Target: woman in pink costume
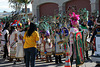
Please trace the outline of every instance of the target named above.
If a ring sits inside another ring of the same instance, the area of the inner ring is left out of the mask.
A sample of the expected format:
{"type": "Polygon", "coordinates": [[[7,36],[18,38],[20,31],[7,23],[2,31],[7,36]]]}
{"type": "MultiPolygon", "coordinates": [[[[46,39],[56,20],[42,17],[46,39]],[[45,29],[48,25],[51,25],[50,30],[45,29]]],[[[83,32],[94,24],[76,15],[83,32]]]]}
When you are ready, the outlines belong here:
{"type": "Polygon", "coordinates": [[[73,58],[76,59],[76,48],[74,42],[74,34],[79,31],[78,26],[79,25],[78,20],[80,19],[79,16],[80,15],[76,15],[73,11],[73,15],[69,14],[70,16],[72,28],[71,26],[70,31],[70,52],[71,60],[71,64],[72,66],[73,58]]]}

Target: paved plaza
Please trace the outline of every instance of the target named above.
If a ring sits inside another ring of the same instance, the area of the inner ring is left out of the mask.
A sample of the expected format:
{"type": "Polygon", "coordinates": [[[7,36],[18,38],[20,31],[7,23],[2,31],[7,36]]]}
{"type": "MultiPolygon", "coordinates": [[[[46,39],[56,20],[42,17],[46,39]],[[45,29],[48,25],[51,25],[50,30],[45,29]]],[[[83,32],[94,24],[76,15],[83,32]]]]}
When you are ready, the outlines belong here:
{"type": "MultiPolygon", "coordinates": [[[[61,60],[63,60],[63,63],[61,64],[55,64],[55,60],[52,61],[54,62],[47,63],[44,61],[39,60],[41,59],[37,60],[36,61],[36,67],[64,67],[65,62],[65,58],[61,60]]],[[[0,59],[0,67],[25,67],[25,66],[24,62],[18,62],[15,64],[12,63],[14,62],[8,62],[8,60],[5,60],[5,61],[2,59],[0,59]]],[[[87,61],[87,59],[84,64],[81,66],[79,67],[100,67],[100,66],[99,66],[95,63],[90,60],[87,61]]],[[[73,66],[71,67],[76,67],[75,61],[74,63],[73,61],[73,66]]],[[[89,51],[89,56],[91,53],[91,51],[89,51]]],[[[54,58],[53,57],[53,59],[54,59],[54,58]]]]}

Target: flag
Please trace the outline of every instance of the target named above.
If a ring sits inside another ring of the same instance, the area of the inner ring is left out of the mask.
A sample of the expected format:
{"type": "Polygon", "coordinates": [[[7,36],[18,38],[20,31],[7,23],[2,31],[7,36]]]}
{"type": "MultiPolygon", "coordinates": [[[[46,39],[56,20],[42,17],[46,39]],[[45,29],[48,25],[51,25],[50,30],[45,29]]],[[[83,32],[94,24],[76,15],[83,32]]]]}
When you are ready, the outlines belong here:
{"type": "Polygon", "coordinates": [[[79,66],[83,64],[84,62],[84,52],[83,39],[83,32],[81,31],[76,33],[75,33],[74,37],[74,41],[76,46],[76,65],[79,66]]]}

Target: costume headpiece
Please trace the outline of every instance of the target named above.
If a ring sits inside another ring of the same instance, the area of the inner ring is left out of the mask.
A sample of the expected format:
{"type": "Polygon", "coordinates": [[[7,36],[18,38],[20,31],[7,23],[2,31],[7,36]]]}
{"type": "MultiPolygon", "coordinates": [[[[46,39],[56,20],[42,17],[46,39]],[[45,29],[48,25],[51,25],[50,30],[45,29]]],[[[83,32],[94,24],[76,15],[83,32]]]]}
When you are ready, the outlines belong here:
{"type": "Polygon", "coordinates": [[[49,34],[51,33],[47,30],[45,34],[47,36],[51,35],[49,34]]]}
{"type": "Polygon", "coordinates": [[[76,25],[77,24],[79,19],[80,19],[79,16],[81,15],[76,15],[73,11],[73,15],[69,14],[70,15],[71,23],[72,25],[76,25]]]}
{"type": "Polygon", "coordinates": [[[87,8],[82,8],[78,10],[78,12],[80,16],[80,21],[83,22],[87,22],[88,20],[89,15],[89,11],[87,10],[85,9],[87,8]]]}
{"type": "Polygon", "coordinates": [[[12,23],[11,22],[11,26],[15,26],[16,28],[17,24],[17,20],[13,20],[15,21],[12,23]]]}
{"type": "Polygon", "coordinates": [[[21,21],[17,21],[17,27],[21,28],[22,27],[22,23],[19,22],[21,21]]]}

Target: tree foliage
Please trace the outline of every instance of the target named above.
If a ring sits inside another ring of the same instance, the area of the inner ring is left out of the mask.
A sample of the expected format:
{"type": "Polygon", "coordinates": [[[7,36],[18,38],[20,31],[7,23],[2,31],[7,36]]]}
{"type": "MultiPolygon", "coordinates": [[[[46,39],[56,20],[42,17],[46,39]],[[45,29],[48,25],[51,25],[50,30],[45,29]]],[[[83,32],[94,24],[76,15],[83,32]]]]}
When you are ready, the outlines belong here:
{"type": "Polygon", "coordinates": [[[33,0],[17,0],[18,2],[24,4],[25,6],[25,13],[27,16],[27,4],[28,4],[33,0]]]}
{"type": "Polygon", "coordinates": [[[10,0],[8,1],[10,6],[10,7],[14,9],[15,11],[19,11],[23,5],[21,5],[23,4],[17,1],[19,0],[10,0]]]}
{"type": "Polygon", "coordinates": [[[16,0],[20,3],[23,3],[26,4],[24,3],[28,4],[33,0],[16,0]]]}

